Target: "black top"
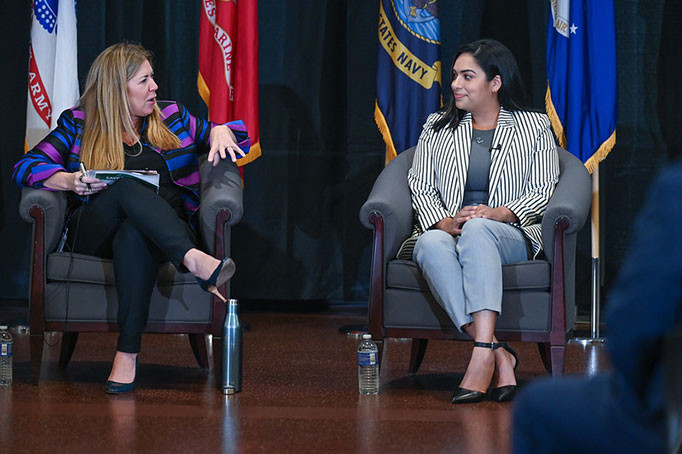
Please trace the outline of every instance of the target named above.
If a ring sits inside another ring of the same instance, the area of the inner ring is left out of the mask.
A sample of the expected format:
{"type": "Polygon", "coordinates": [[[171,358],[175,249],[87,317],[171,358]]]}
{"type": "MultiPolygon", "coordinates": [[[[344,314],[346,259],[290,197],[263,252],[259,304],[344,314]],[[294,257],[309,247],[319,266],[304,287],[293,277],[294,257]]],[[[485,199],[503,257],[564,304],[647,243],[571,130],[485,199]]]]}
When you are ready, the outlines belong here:
{"type": "Polygon", "coordinates": [[[169,171],[163,158],[154,150],[147,146],[143,146],[139,143],[130,146],[124,143],[125,162],[124,167],[125,170],[154,170],[158,172],[159,176],[159,194],[176,212],[180,218],[184,219],[185,215],[182,205],[182,189],[172,181],[169,171]]]}

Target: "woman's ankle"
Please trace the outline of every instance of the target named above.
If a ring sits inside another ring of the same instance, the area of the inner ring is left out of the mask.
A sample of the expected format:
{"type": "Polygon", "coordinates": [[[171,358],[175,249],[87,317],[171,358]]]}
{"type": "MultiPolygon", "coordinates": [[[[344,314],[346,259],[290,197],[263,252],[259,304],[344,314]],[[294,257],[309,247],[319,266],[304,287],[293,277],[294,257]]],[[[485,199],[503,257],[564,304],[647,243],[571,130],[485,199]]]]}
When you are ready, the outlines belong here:
{"type": "Polygon", "coordinates": [[[474,347],[472,354],[460,387],[473,390],[485,392],[492,381],[496,366],[493,350],[479,347],[474,347]]]}
{"type": "Polygon", "coordinates": [[[496,387],[511,385],[517,385],[514,369],[514,357],[504,349],[495,350],[495,367],[496,387]]]}
{"type": "Polygon", "coordinates": [[[119,351],[117,350],[112,364],[112,368],[109,376],[109,380],[121,383],[128,383],[135,379],[136,371],[136,362],[138,353],[131,353],[119,351]]]}

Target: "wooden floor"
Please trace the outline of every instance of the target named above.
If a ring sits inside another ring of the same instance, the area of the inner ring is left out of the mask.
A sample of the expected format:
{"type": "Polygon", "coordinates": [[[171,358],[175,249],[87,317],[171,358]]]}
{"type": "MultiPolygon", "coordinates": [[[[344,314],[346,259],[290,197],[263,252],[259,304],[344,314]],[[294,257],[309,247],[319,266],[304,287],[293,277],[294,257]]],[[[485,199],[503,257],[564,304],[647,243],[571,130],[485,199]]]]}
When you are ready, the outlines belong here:
{"type": "MultiPolygon", "coordinates": [[[[187,339],[181,335],[144,335],[137,388],[131,395],[111,396],[103,392],[115,346],[115,334],[82,334],[69,367],[62,371],[57,364],[60,334],[49,335],[46,341],[40,386],[29,384],[28,333],[15,331],[15,383],[9,388],[0,388],[0,452],[389,452],[510,453],[510,404],[488,403],[454,406],[448,402],[468,362],[471,344],[463,342],[431,341],[419,375],[408,378],[409,341],[392,339],[386,345],[381,378],[381,393],[376,396],[360,396],[357,391],[356,350],[358,339],[338,331],[342,325],[363,323],[366,318],[351,314],[304,314],[246,313],[241,317],[253,327],[244,336],[243,392],[229,398],[216,389],[212,374],[197,368],[187,339]]],[[[570,345],[567,357],[567,373],[589,374],[607,367],[602,348],[570,345]]],[[[518,376],[521,385],[544,374],[535,344],[514,344],[521,357],[518,376]]]]}

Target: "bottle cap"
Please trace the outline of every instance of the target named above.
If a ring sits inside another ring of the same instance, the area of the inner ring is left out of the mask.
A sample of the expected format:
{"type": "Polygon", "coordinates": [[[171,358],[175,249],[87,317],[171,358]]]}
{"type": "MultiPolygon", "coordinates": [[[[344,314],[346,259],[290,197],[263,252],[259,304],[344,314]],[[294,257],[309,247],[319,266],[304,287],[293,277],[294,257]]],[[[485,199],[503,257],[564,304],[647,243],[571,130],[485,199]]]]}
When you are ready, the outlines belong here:
{"type": "Polygon", "coordinates": [[[366,333],[362,335],[362,338],[365,339],[370,339],[372,338],[371,334],[367,333],[366,333]]]}

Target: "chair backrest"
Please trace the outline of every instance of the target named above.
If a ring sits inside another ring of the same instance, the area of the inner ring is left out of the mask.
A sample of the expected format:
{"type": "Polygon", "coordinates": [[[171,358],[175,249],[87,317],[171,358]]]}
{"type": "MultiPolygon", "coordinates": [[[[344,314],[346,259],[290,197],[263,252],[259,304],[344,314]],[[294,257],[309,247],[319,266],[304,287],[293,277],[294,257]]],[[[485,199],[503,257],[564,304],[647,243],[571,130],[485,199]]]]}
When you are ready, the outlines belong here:
{"type": "Polygon", "coordinates": [[[397,166],[405,169],[405,176],[411,167],[413,162],[416,146],[407,149],[401,153],[388,164],[392,166],[397,166]]]}

